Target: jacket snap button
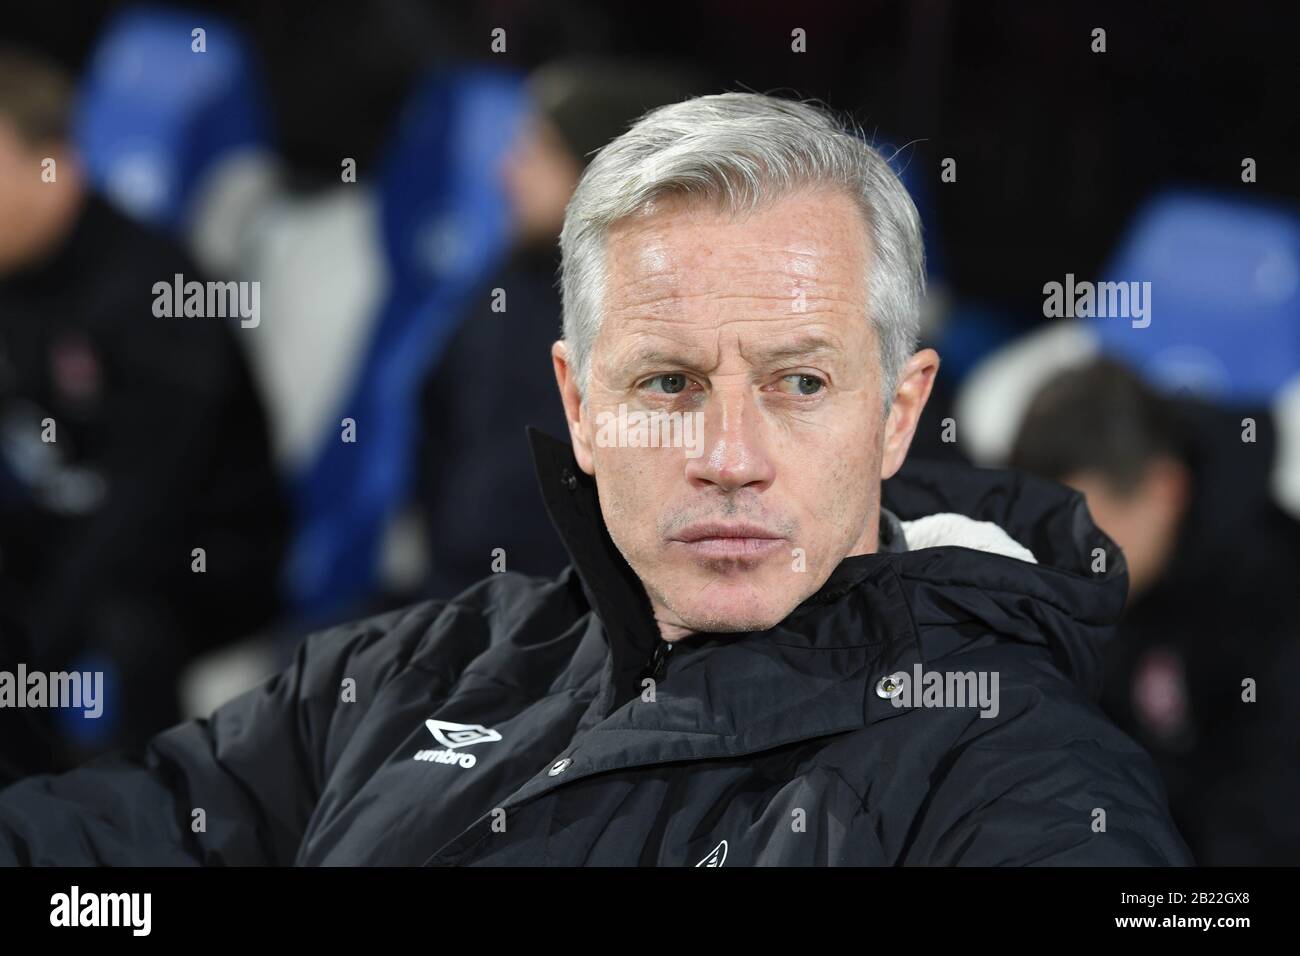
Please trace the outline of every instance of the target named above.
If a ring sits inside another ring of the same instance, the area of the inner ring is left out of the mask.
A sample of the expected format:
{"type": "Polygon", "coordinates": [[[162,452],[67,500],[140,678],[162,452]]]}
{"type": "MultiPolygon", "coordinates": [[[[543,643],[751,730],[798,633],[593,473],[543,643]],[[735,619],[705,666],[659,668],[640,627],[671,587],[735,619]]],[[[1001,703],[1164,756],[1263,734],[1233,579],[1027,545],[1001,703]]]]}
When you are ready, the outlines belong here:
{"type": "Polygon", "coordinates": [[[554,763],[548,770],[548,776],[556,776],[564,772],[573,762],[571,758],[562,758],[554,763]]]}
{"type": "Polygon", "coordinates": [[[905,680],[907,675],[903,672],[898,672],[880,680],[877,686],[877,694],[882,698],[890,699],[895,698],[902,692],[905,680]]]}
{"type": "Polygon", "coordinates": [[[560,477],[561,484],[569,491],[573,491],[577,487],[578,483],[577,479],[572,470],[566,467],[562,471],[560,477]]]}

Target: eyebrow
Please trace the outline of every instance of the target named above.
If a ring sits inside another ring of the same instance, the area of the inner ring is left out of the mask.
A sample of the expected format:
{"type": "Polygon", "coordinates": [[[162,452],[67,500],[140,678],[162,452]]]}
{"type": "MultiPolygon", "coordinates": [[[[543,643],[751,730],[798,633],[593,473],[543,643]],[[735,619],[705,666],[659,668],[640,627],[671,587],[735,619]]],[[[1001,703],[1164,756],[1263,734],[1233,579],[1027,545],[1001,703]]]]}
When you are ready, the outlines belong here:
{"type": "Polygon", "coordinates": [[[680,368],[696,371],[703,371],[703,349],[671,349],[649,345],[634,350],[619,362],[621,368],[642,368],[650,366],[657,367],[680,368]]]}
{"type": "MultiPolygon", "coordinates": [[[[843,348],[831,339],[817,334],[805,334],[785,344],[753,349],[752,354],[742,351],[742,355],[748,360],[768,365],[786,362],[792,359],[841,354],[843,348]]],[[[673,368],[688,371],[705,372],[704,349],[677,348],[666,348],[653,345],[647,345],[632,352],[619,362],[619,367],[627,369],[651,367],[673,368]]]]}
{"type": "Polygon", "coordinates": [[[804,358],[827,354],[839,355],[842,351],[841,346],[829,338],[820,335],[806,334],[788,343],[755,350],[755,358],[763,364],[774,364],[798,358],[804,358]]]}

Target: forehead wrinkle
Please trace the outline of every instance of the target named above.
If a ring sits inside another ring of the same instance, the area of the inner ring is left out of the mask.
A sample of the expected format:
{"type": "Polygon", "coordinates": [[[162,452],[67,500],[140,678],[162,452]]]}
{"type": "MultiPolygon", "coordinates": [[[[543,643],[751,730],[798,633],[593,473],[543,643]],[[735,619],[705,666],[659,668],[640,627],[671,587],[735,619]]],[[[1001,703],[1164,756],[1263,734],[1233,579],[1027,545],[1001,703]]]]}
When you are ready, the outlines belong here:
{"type": "Polygon", "coordinates": [[[612,363],[617,367],[632,367],[642,365],[684,366],[700,371],[710,371],[720,363],[720,350],[715,342],[713,349],[707,345],[687,342],[650,328],[633,331],[623,340],[623,344],[615,346],[611,354],[612,363]]]}
{"type": "Polygon", "coordinates": [[[828,329],[820,328],[799,329],[783,342],[770,339],[761,340],[747,351],[742,344],[738,344],[741,355],[752,364],[767,364],[779,360],[801,357],[843,356],[845,350],[844,345],[836,335],[828,329]]]}
{"type": "MultiPolygon", "coordinates": [[[[674,289],[693,278],[722,271],[729,277],[758,276],[780,282],[792,279],[834,284],[833,278],[827,276],[829,260],[840,258],[840,252],[834,245],[826,244],[819,248],[816,240],[796,240],[790,245],[771,246],[758,239],[752,240],[727,238],[726,248],[731,257],[716,257],[717,245],[706,241],[683,248],[680,239],[669,237],[657,229],[648,240],[638,242],[648,229],[626,231],[609,242],[607,255],[630,268],[609,271],[621,273],[620,285],[629,290],[666,285],[674,289]]],[[[695,223],[693,229],[709,232],[710,225],[695,223]]],[[[729,227],[723,226],[712,231],[729,231],[729,227]]]]}
{"type": "Polygon", "coordinates": [[[720,324],[738,321],[763,321],[789,318],[796,314],[803,320],[816,316],[864,312],[864,304],[856,295],[836,289],[815,290],[798,286],[788,291],[773,292],[738,291],[707,289],[696,292],[674,292],[657,297],[609,304],[608,314],[628,324],[637,324],[646,322],[699,323],[701,307],[708,307],[708,317],[720,324]],[[726,310],[712,307],[733,305],[773,305],[771,313],[742,318],[726,314],[726,310]],[[792,305],[801,290],[803,294],[803,307],[794,314],[792,305]]]}

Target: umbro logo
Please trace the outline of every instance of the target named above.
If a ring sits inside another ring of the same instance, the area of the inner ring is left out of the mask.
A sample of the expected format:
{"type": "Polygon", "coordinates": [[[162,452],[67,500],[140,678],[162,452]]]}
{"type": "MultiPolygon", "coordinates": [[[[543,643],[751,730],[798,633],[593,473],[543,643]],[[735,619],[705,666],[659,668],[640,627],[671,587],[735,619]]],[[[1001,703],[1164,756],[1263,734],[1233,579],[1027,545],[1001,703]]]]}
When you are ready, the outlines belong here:
{"type": "Polygon", "coordinates": [[[453,749],[469,746],[473,744],[498,741],[502,739],[501,735],[496,731],[479,724],[462,724],[432,719],[426,719],[426,726],[436,739],[446,747],[453,749]]]}
{"type": "Polygon", "coordinates": [[[420,750],[414,755],[415,760],[448,764],[457,764],[466,770],[473,767],[477,761],[475,755],[468,753],[456,753],[457,749],[481,743],[500,741],[502,738],[499,732],[479,724],[462,724],[428,718],[425,722],[427,728],[437,741],[443,745],[445,749],[420,750]]]}

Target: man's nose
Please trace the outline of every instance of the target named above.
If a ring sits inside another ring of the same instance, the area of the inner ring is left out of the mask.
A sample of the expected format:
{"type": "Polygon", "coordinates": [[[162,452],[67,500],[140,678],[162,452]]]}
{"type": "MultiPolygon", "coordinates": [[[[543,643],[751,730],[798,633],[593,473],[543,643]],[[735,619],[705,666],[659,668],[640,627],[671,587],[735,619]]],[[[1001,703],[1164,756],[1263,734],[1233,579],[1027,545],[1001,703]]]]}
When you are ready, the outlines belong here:
{"type": "Polygon", "coordinates": [[[735,390],[717,391],[708,399],[702,412],[704,434],[703,453],[697,457],[687,459],[686,477],[694,484],[711,484],[728,493],[750,485],[762,491],[775,477],[775,465],[766,442],[764,416],[749,388],[740,388],[735,390]]]}

